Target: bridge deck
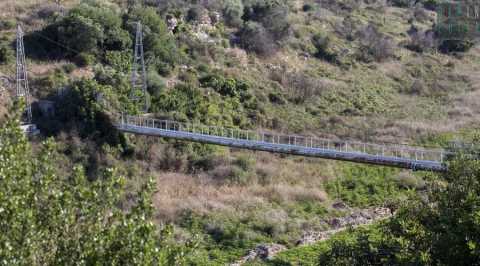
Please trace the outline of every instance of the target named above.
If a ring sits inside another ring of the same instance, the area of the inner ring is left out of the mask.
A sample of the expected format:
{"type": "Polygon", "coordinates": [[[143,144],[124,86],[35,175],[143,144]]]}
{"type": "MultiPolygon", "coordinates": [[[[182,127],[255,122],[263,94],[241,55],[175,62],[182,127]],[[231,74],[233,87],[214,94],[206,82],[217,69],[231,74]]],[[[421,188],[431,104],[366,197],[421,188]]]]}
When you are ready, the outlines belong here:
{"type": "Polygon", "coordinates": [[[312,137],[277,135],[268,133],[216,127],[200,125],[132,116],[122,116],[117,125],[120,131],[137,134],[170,138],[225,146],[246,149],[330,159],[396,167],[417,170],[435,171],[439,172],[447,170],[442,160],[450,153],[443,150],[432,150],[420,148],[416,148],[400,145],[383,145],[355,142],[329,140],[312,137]]]}

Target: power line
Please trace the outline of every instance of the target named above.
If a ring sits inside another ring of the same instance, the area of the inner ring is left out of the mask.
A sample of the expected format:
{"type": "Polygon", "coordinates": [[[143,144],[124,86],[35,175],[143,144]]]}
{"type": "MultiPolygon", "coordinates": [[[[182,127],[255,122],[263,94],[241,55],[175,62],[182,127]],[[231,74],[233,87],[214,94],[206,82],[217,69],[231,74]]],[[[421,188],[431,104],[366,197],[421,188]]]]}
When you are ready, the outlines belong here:
{"type": "Polygon", "coordinates": [[[47,36],[41,34],[37,32],[32,32],[32,34],[38,35],[40,37],[44,39],[61,47],[77,54],[78,54],[82,53],[79,51],[64,45],[63,44],[51,39],[52,38],[46,37],[47,36]]]}

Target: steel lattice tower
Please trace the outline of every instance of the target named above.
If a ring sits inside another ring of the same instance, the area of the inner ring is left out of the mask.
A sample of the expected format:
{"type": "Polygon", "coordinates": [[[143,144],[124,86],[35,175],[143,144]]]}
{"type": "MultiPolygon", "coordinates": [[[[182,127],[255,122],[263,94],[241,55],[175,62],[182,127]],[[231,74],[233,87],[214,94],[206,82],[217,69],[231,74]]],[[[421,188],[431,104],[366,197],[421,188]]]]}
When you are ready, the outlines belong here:
{"type": "Polygon", "coordinates": [[[141,22],[136,22],[136,36],[134,52],[134,58],[131,81],[132,83],[131,99],[135,101],[139,101],[143,96],[144,104],[144,111],[146,112],[148,111],[147,92],[147,77],[144,57],[143,40],[143,35],[142,26],[141,22]]]}
{"type": "Polygon", "coordinates": [[[32,119],[32,115],[30,94],[28,80],[26,64],[24,44],[24,33],[20,25],[17,26],[16,45],[16,98],[24,98],[25,103],[26,107],[26,122],[31,124],[32,119]]]}

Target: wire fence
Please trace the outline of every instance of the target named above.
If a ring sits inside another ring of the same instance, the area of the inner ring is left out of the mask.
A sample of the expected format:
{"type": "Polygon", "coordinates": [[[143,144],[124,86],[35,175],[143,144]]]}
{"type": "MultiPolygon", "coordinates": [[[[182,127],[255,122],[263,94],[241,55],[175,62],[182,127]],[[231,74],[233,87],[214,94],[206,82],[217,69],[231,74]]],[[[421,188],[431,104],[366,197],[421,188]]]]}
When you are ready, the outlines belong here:
{"type": "Polygon", "coordinates": [[[156,129],[175,132],[191,133],[192,134],[239,140],[243,140],[258,143],[285,145],[304,148],[328,150],[349,153],[359,153],[385,157],[390,157],[403,158],[418,161],[425,161],[442,162],[452,153],[441,149],[430,149],[401,145],[368,143],[353,141],[343,141],[320,138],[310,136],[288,135],[284,135],[272,133],[221,127],[204,125],[192,123],[187,123],[136,116],[122,115],[119,118],[120,126],[131,126],[156,129]]]}

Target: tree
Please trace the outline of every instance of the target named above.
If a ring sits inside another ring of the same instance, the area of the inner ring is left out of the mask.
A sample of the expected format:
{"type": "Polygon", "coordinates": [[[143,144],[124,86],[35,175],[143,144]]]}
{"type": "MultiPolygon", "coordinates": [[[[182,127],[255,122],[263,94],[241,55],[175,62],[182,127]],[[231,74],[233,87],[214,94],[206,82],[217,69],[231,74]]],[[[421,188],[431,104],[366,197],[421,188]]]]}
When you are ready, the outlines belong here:
{"type": "Polygon", "coordinates": [[[480,161],[469,155],[462,154],[456,157],[448,165],[448,172],[442,175],[440,179],[433,179],[430,184],[432,188],[426,198],[416,198],[410,200],[402,206],[391,220],[371,230],[360,230],[349,237],[334,240],[327,251],[319,257],[320,265],[459,265],[479,265],[480,257],[480,161]]]}
{"type": "Polygon", "coordinates": [[[249,1],[245,6],[242,18],[245,22],[239,33],[240,40],[240,44],[243,48],[265,56],[273,54],[286,38],[290,35],[291,29],[289,18],[289,9],[287,5],[278,1],[270,0],[259,1],[249,1]]]}
{"type": "Polygon", "coordinates": [[[58,173],[56,162],[61,162],[61,158],[56,152],[55,143],[51,140],[44,142],[39,153],[32,152],[29,143],[19,127],[18,115],[13,115],[0,130],[0,232],[0,260],[2,265],[76,265],[80,264],[95,265],[171,265],[182,263],[182,254],[188,251],[185,247],[170,245],[171,228],[167,227],[159,234],[152,220],[153,209],[151,201],[154,186],[154,182],[148,182],[135,197],[135,203],[129,210],[123,210],[118,207],[124,193],[123,186],[125,179],[116,175],[115,169],[107,169],[94,181],[87,180],[82,167],[76,165],[71,173],[58,173]]]}
{"type": "Polygon", "coordinates": [[[224,2],[224,6],[223,13],[226,21],[228,25],[233,26],[239,26],[241,25],[243,21],[242,19],[244,7],[242,1],[240,0],[228,0],[224,2]]]}
{"type": "Polygon", "coordinates": [[[150,64],[157,68],[158,72],[167,75],[181,58],[174,39],[169,32],[165,23],[161,16],[159,16],[154,8],[137,8],[128,13],[127,26],[130,27],[130,31],[133,35],[135,31],[134,23],[139,21],[143,24],[144,44],[144,49],[147,57],[150,64]]]}
{"type": "Polygon", "coordinates": [[[256,53],[262,56],[268,56],[274,54],[278,48],[274,41],[270,33],[260,24],[256,22],[247,22],[240,32],[239,34],[240,40],[240,45],[245,49],[256,53]]]}
{"type": "Polygon", "coordinates": [[[379,31],[375,25],[370,24],[363,29],[358,31],[357,34],[360,44],[359,58],[364,61],[369,62],[374,60],[377,61],[383,61],[386,59],[394,56],[394,50],[395,46],[391,37],[389,37],[379,31]]]}
{"type": "Polygon", "coordinates": [[[4,44],[0,44],[0,64],[7,64],[13,61],[14,59],[14,51],[8,45],[4,44]]]}
{"type": "Polygon", "coordinates": [[[54,23],[47,26],[38,34],[34,33],[25,37],[25,42],[32,53],[38,56],[63,57],[74,57],[83,53],[98,56],[103,56],[106,50],[113,50],[117,51],[131,48],[132,42],[129,33],[122,28],[122,20],[119,14],[109,7],[93,3],[91,4],[81,4],[70,11],[67,16],[54,23]]]}

